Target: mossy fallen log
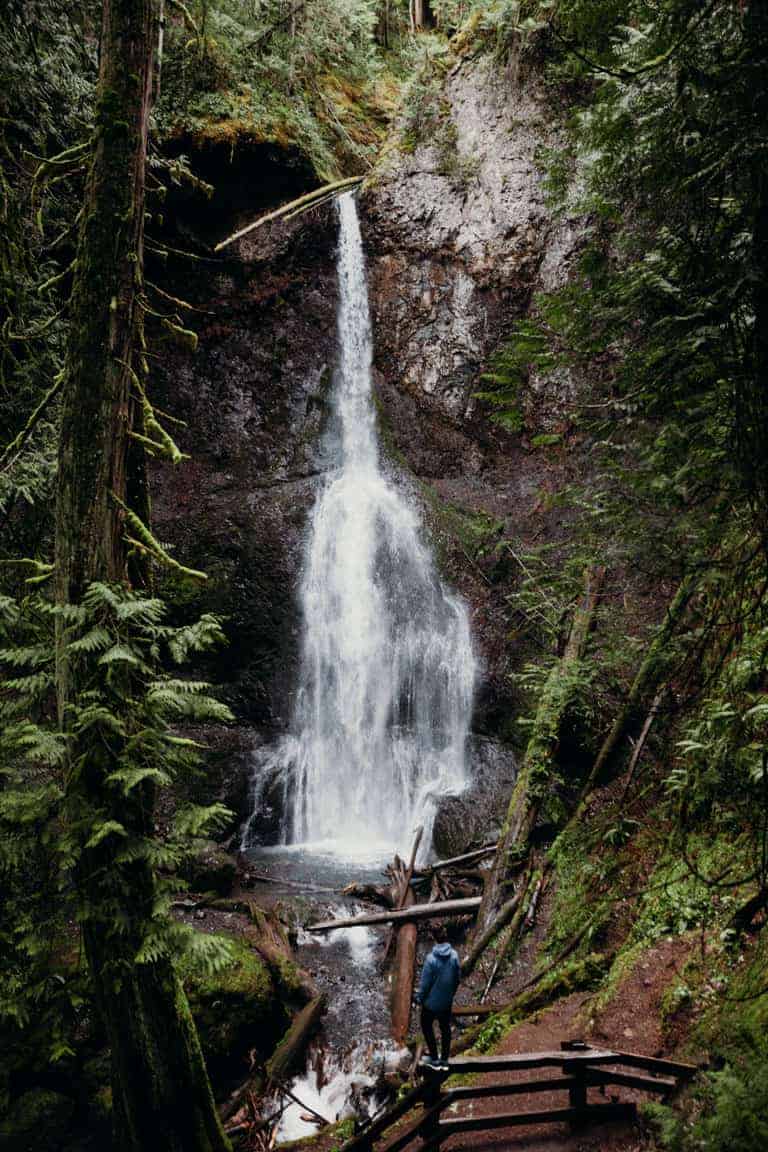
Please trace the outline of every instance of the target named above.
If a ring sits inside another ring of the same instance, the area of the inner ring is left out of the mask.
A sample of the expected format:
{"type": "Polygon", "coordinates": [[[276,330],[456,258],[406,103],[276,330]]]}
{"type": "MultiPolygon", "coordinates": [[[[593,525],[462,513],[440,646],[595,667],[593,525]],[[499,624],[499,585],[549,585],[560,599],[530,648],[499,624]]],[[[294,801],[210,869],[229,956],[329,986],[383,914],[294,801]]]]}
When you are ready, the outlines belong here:
{"type": "Polygon", "coordinates": [[[602,779],[615,759],[624,736],[651,690],[658,685],[668,666],[668,646],[695,590],[696,582],[692,575],[687,575],[680,584],[636,674],[628,695],[605,738],[583,787],[580,806],[592,790],[602,779]]]}
{"type": "Polygon", "coordinates": [[[466,956],[462,960],[462,978],[466,979],[469,974],[473,971],[481,955],[495,937],[513,917],[522,900],[523,893],[522,888],[512,896],[502,907],[496,917],[475,940],[466,956]]]}
{"type": "MultiPolygon", "coordinates": [[[[572,993],[597,986],[609,969],[613,959],[611,954],[591,953],[585,957],[573,961],[550,972],[539,981],[536,986],[523,991],[506,1004],[494,1007],[481,1005],[472,1007],[472,1014],[489,1017],[467,1030],[453,1047],[453,1053],[463,1052],[476,1045],[483,1046],[484,1038],[497,1035],[532,1013],[544,1009],[557,1000],[572,993]],[[489,1022],[497,1018],[500,1026],[494,1027],[489,1022]]],[[[470,1014],[468,1009],[464,1014],[470,1014]]]]}
{"type": "Polygon", "coordinates": [[[287,1081],[296,1070],[308,1042],[319,1023],[326,1006],[326,997],[324,992],[308,1003],[295,1018],[266,1065],[269,1083],[273,1085],[287,1081]]]}

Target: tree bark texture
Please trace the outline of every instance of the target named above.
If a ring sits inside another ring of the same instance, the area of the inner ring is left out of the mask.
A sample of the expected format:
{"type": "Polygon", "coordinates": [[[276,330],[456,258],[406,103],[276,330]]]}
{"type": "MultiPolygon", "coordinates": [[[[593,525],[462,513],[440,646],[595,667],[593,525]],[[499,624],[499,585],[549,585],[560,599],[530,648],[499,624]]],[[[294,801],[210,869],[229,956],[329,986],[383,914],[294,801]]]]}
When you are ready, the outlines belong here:
{"type": "MultiPolygon", "coordinates": [[[[418,928],[416,922],[406,922],[396,929],[396,946],[393,976],[391,1025],[392,1039],[399,1045],[404,1045],[408,1034],[415,973],[418,928]]],[[[412,888],[408,884],[399,907],[405,909],[414,905],[415,900],[412,888]]]]}
{"type": "MultiPolygon", "coordinates": [[[[129,436],[140,415],[132,377],[142,271],[145,166],[158,22],[157,0],[104,0],[93,148],[77,254],[63,396],[63,415],[58,464],[55,591],[58,604],[77,604],[91,581],[128,583],[128,563],[121,502],[134,505],[141,486],[143,459],[129,436]]],[[[119,837],[105,836],[98,844],[82,845],[74,874],[83,916],[83,941],[96,999],[111,1047],[116,1147],[122,1152],[225,1152],[229,1147],[217,1115],[197,1035],[179,979],[168,957],[135,963],[154,913],[157,884],[146,860],[118,861],[119,837]]],[[[107,779],[120,763],[121,739],[105,740],[92,727],[71,737],[66,786],[67,807],[76,822],[85,813],[101,820],[118,820],[134,838],[152,835],[154,791],[139,785],[126,798],[107,779]]],[[[66,662],[64,625],[60,625],[57,646],[57,693],[61,725],[82,687],[66,662]]]]}

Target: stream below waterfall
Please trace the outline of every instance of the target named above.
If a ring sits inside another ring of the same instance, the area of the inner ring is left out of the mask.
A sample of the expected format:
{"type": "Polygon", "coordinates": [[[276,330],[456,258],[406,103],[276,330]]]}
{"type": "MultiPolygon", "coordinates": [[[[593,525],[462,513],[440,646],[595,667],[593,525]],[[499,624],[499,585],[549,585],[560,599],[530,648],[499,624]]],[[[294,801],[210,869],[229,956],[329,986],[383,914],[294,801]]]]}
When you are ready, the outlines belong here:
{"type": "MultiPolygon", "coordinates": [[[[289,1086],[303,1104],[331,1121],[353,1114],[372,1113],[388,1096],[382,1077],[393,1071],[409,1054],[389,1041],[388,979],[381,966],[386,928],[360,926],[315,936],[300,929],[297,944],[297,961],[312,975],[319,990],[326,994],[328,1005],[320,1034],[308,1053],[306,1071],[289,1086]]],[[[271,895],[290,905],[302,922],[333,916],[348,916],[367,910],[358,902],[344,897],[340,890],[352,881],[381,883],[383,870],[392,857],[364,855],[344,858],[318,844],[250,850],[247,857],[260,871],[272,874],[279,883],[270,886],[271,895]],[[279,879],[308,885],[305,893],[298,894],[294,887],[280,887],[279,879]]],[[[316,1133],[317,1127],[308,1119],[302,1119],[305,1109],[293,1102],[284,1110],[277,1136],[281,1143],[316,1133]]]]}
{"type": "MultiPolygon", "coordinates": [[[[302,624],[301,662],[291,723],[282,738],[255,751],[250,816],[243,829],[241,849],[277,877],[332,891],[322,899],[308,887],[305,901],[286,889],[291,903],[305,912],[350,913],[354,908],[337,893],[352,880],[381,882],[383,869],[396,852],[407,854],[416,824],[424,826],[421,860],[430,855],[434,817],[442,797],[463,791],[470,778],[465,758],[477,668],[465,604],[440,579],[422,523],[421,510],[406,481],[381,462],[372,381],[373,345],[364,254],[355,196],[350,192],[338,198],[338,365],[335,373],[333,415],[325,449],[334,463],[318,493],[309,523],[299,593],[302,624]]],[[[399,1060],[389,1041],[388,982],[381,970],[383,929],[354,928],[319,937],[299,936],[299,958],[329,998],[320,1046],[310,1053],[306,1074],[292,1086],[304,1104],[329,1118],[376,1108],[382,1074],[399,1060]]],[[[286,1140],[315,1131],[294,1104],[285,1111],[278,1139],[286,1140]]]]}

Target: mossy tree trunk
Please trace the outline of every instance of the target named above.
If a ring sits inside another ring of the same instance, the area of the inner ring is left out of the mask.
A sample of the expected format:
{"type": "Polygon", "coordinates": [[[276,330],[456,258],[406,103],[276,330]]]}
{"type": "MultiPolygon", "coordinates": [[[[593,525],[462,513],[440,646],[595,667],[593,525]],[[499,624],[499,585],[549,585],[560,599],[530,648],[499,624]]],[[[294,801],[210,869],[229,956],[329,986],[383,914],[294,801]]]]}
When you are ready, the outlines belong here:
{"type": "MultiPolygon", "coordinates": [[[[141,415],[132,386],[142,269],[144,177],[158,15],[156,0],[104,0],[94,140],[78,249],[64,387],[56,514],[56,602],[78,604],[90,581],[128,583],[129,569],[120,504],[143,503],[143,461],[130,434],[141,415]]],[[[116,1146],[123,1152],[224,1152],[229,1146],[217,1115],[199,1043],[180,982],[167,955],[135,963],[151,927],[157,895],[155,877],[146,859],[124,860],[119,857],[120,838],[113,835],[79,845],[75,876],[81,910],[84,946],[96,998],[111,1046],[116,1146]]],[[[152,836],[154,794],[151,785],[139,785],[127,797],[109,783],[109,774],[119,766],[122,746],[119,734],[106,737],[96,724],[72,733],[69,709],[83,690],[82,675],[67,664],[65,624],[60,624],[57,646],[57,685],[60,722],[69,734],[66,804],[75,829],[83,817],[119,821],[134,839],[152,836]]]]}
{"type": "Polygon", "coordinates": [[[509,901],[505,904],[505,885],[512,866],[516,861],[522,866],[528,855],[528,842],[543,803],[549,796],[553,777],[562,721],[573,699],[578,683],[580,665],[592,626],[603,583],[605,572],[602,567],[586,571],[584,599],[575,609],[568,640],[562,658],[552,669],[543,688],[524,758],[515,782],[494,860],[485,883],[482,902],[476,924],[476,939],[495,935],[490,929],[502,909],[509,906],[509,901]]]}
{"type": "Polygon", "coordinates": [[[596,785],[600,783],[620,752],[624,738],[633,727],[639,724],[643,706],[652,690],[656,689],[669,666],[671,641],[695,590],[696,582],[693,575],[688,575],[681,582],[637,672],[625,702],[619,711],[600,749],[582,789],[582,803],[596,785]]]}

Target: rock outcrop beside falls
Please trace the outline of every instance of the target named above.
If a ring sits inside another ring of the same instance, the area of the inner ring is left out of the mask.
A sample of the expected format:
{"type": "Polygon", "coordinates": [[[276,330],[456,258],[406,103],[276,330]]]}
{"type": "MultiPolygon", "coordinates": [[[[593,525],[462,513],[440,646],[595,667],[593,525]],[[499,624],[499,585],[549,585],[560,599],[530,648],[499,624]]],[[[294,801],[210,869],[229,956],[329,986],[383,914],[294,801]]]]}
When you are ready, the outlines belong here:
{"type": "Polygon", "coordinates": [[[574,460],[535,450],[530,441],[537,432],[567,433],[575,382],[563,372],[543,377],[532,374],[520,397],[526,425],[522,435],[509,435],[490,421],[488,407],[475,398],[492,356],[517,321],[528,314],[536,291],[551,289],[567,281],[579,246],[578,220],[553,217],[547,206],[539,157],[541,148],[557,146],[556,114],[537,75],[484,58],[459,62],[446,76],[442,92],[443,124],[414,145],[410,136],[389,148],[366,187],[364,207],[381,413],[390,448],[425,485],[438,537],[442,537],[452,578],[474,607],[473,626],[486,665],[478,719],[484,732],[508,731],[515,705],[508,676],[516,656],[505,599],[519,575],[507,556],[493,550],[498,539],[557,535],[558,523],[545,509],[547,494],[560,488],[574,460]]]}

